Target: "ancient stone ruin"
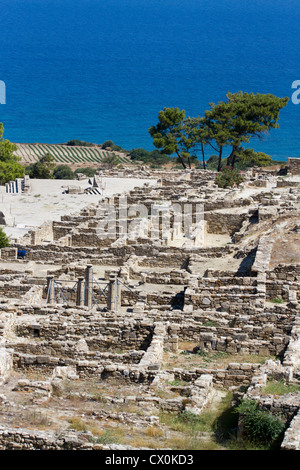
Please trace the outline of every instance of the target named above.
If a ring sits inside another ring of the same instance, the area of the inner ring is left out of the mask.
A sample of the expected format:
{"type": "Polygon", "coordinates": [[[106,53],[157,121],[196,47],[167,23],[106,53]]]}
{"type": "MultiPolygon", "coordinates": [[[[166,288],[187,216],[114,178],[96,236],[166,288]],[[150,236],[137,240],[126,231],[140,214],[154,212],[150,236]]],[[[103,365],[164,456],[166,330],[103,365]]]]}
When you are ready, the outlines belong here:
{"type": "MultiPolygon", "coordinates": [[[[272,379],[300,386],[300,188],[296,178],[256,169],[246,171],[244,184],[237,188],[221,189],[216,186],[214,173],[200,170],[165,172],[158,170],[139,170],[142,177],[157,181],[154,185],[147,184],[112,198],[99,197],[98,204],[89,204],[81,211],[52,220],[33,230],[1,253],[0,294],[0,385],[0,449],[133,449],[149,448],[150,438],[161,437],[151,445],[170,449],[161,415],[187,411],[197,415],[217,402],[230,390],[233,404],[246,397],[254,399],[266,410],[283,419],[285,428],[281,449],[300,449],[300,391],[279,396],[262,393],[264,385],[272,379]],[[99,429],[109,423],[115,429],[136,427],[145,437],[144,441],[132,434],[130,441],[113,442],[105,440],[99,429]],[[96,425],[88,430],[69,426],[71,421],[82,414],[96,425]],[[20,247],[27,252],[24,258],[17,257],[20,247]]],[[[130,176],[130,170],[124,170],[124,176],[130,176]]],[[[197,438],[206,441],[204,433],[197,438]]]]}

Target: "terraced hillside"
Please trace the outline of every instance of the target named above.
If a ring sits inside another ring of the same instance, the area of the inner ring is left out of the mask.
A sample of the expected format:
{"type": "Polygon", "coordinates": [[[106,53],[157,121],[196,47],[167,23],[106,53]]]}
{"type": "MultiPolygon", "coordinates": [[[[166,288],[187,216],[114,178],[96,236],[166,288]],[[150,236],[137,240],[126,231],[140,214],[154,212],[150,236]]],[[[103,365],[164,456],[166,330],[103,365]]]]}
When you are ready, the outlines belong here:
{"type": "MultiPolygon", "coordinates": [[[[105,156],[111,155],[112,153],[97,146],[93,147],[73,146],[58,144],[41,144],[37,143],[31,144],[17,143],[18,149],[16,153],[21,159],[22,164],[29,164],[37,161],[47,153],[50,152],[58,164],[64,164],[73,165],[85,163],[89,165],[102,163],[101,162],[105,156]]],[[[119,155],[121,163],[129,163],[131,160],[122,153],[114,152],[119,155]]]]}

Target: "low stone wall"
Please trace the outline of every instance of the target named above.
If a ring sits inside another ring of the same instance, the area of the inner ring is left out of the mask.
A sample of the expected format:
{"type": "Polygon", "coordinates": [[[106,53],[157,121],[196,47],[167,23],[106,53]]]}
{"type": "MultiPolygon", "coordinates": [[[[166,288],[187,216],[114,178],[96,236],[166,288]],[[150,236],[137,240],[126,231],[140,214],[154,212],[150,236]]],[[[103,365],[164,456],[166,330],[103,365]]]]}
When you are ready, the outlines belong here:
{"type": "Polygon", "coordinates": [[[186,370],[178,368],[174,368],[173,370],[168,370],[169,373],[173,373],[176,379],[188,382],[192,382],[196,380],[204,374],[212,377],[213,386],[227,389],[232,387],[239,388],[247,387],[251,382],[253,376],[260,367],[259,363],[230,363],[223,368],[219,368],[213,369],[208,367],[186,370]]]}
{"type": "Polygon", "coordinates": [[[12,283],[8,283],[0,282],[0,296],[4,296],[8,298],[21,298],[33,287],[30,285],[22,285],[18,283],[17,282],[14,286],[12,283]]]}
{"type": "Polygon", "coordinates": [[[273,306],[268,313],[263,313],[258,310],[254,310],[250,315],[242,310],[237,315],[233,315],[227,312],[210,312],[206,315],[200,311],[193,314],[193,320],[189,320],[182,318],[178,325],[172,322],[172,326],[169,326],[168,333],[171,336],[175,334],[182,341],[190,341],[197,342],[200,349],[214,351],[222,351],[231,354],[254,354],[282,356],[286,348],[289,341],[295,317],[296,311],[283,305],[273,306]]]}
{"type": "Polygon", "coordinates": [[[267,272],[267,279],[270,280],[296,282],[300,282],[300,265],[296,265],[290,264],[288,265],[278,265],[273,269],[272,270],[267,272]]]}
{"type": "Polygon", "coordinates": [[[271,299],[280,298],[287,302],[292,301],[296,302],[300,300],[300,265],[278,265],[272,270],[266,271],[266,296],[269,300],[271,299]]]}
{"type": "Polygon", "coordinates": [[[17,361],[18,355],[31,356],[54,357],[67,359],[71,359],[75,361],[96,361],[102,365],[118,363],[131,364],[139,364],[146,352],[133,350],[124,352],[125,353],[110,351],[105,352],[89,350],[89,341],[82,339],[78,341],[59,341],[31,342],[11,342],[11,348],[13,348],[17,361]]]}
{"type": "Polygon", "coordinates": [[[56,341],[69,341],[74,344],[80,339],[85,338],[89,350],[104,351],[116,349],[133,350],[146,350],[152,340],[153,328],[152,322],[133,321],[131,324],[123,319],[111,321],[105,319],[105,317],[94,318],[92,317],[86,318],[82,315],[79,319],[74,316],[74,318],[70,318],[67,325],[64,319],[46,318],[45,321],[39,320],[39,322],[28,322],[22,321],[16,325],[16,334],[21,337],[34,337],[38,336],[41,340],[47,341],[50,343],[56,341]]]}
{"type": "Polygon", "coordinates": [[[295,323],[293,326],[290,336],[289,342],[284,355],[283,361],[283,365],[297,369],[300,367],[300,330],[299,319],[296,319],[295,323]]]}
{"type": "Polygon", "coordinates": [[[160,362],[162,361],[164,348],[164,339],[166,332],[165,325],[161,322],[155,324],[152,338],[151,343],[146,352],[142,358],[139,364],[141,367],[145,367],[151,370],[156,370],[160,368],[160,362]]]}
{"type": "MultiPolygon", "coordinates": [[[[227,287],[229,289],[233,288],[237,288],[237,292],[243,289],[243,286],[250,287],[257,287],[257,277],[238,276],[234,276],[233,272],[231,276],[225,275],[221,272],[217,272],[215,276],[209,276],[207,271],[205,278],[198,279],[198,287],[202,289],[208,288],[221,289],[227,287]]],[[[256,289],[253,289],[253,293],[256,293],[256,289]]]]}
{"type": "Polygon", "coordinates": [[[6,260],[12,260],[17,259],[17,248],[12,247],[8,247],[6,248],[2,248],[0,251],[0,258],[6,260]]]}
{"type": "Polygon", "coordinates": [[[283,440],[281,444],[281,450],[289,450],[296,451],[300,450],[300,410],[298,410],[294,417],[292,419],[287,430],[286,431],[283,440]]]}
{"type": "Polygon", "coordinates": [[[283,301],[287,302],[292,301],[300,301],[300,282],[297,283],[283,280],[273,280],[266,282],[266,299],[270,301],[283,301]]]}
{"type": "MultiPolygon", "coordinates": [[[[300,183],[295,181],[284,180],[280,180],[278,181],[277,182],[276,187],[280,188],[291,187],[298,187],[300,183]]],[[[299,172],[300,174],[300,169],[299,172]]]]}
{"type": "Polygon", "coordinates": [[[288,158],[288,160],[287,164],[289,173],[293,174],[294,175],[299,175],[300,173],[300,159],[298,158],[288,158]]]}
{"type": "Polygon", "coordinates": [[[207,232],[217,234],[228,234],[232,236],[234,233],[239,231],[242,227],[243,223],[247,216],[248,215],[244,213],[238,214],[234,213],[212,212],[206,212],[204,218],[207,223],[207,232]]]}
{"type": "Polygon", "coordinates": [[[219,288],[217,292],[215,288],[208,288],[204,289],[199,294],[198,289],[186,288],[184,296],[184,302],[185,308],[191,307],[194,309],[210,309],[226,310],[231,313],[235,313],[242,312],[244,307],[247,308],[250,304],[263,307],[265,297],[264,293],[257,292],[256,287],[237,286],[235,289],[219,288]]]}
{"type": "Polygon", "coordinates": [[[252,267],[252,271],[256,273],[258,272],[263,273],[269,270],[269,265],[273,246],[274,240],[267,236],[262,236],[260,239],[257,249],[254,263],[252,267]]]}
{"type": "Polygon", "coordinates": [[[31,244],[34,245],[38,245],[46,241],[51,242],[53,239],[53,222],[51,221],[47,221],[42,224],[42,225],[38,227],[33,230],[29,231],[29,234],[31,238],[31,244]]]}
{"type": "Polygon", "coordinates": [[[40,450],[49,451],[58,450],[56,451],[69,450],[118,450],[135,449],[129,446],[105,445],[93,443],[93,437],[91,433],[81,432],[77,432],[70,430],[65,431],[58,434],[54,432],[38,431],[33,431],[29,429],[19,428],[7,428],[3,426],[0,426],[0,450],[4,450],[8,451],[12,450],[23,451],[27,450],[32,451],[40,450]]]}

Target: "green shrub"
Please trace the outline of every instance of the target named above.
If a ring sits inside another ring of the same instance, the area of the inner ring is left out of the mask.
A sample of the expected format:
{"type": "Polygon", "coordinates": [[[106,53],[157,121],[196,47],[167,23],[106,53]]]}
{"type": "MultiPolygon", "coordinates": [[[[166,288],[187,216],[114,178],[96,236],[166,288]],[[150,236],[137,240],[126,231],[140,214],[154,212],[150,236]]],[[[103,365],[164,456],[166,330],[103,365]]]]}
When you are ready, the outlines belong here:
{"type": "Polygon", "coordinates": [[[31,177],[29,178],[46,179],[52,179],[53,177],[53,170],[55,169],[56,165],[54,157],[48,152],[38,161],[37,162],[26,167],[26,173],[31,177]]]}
{"type": "Polygon", "coordinates": [[[53,171],[53,177],[56,179],[65,179],[69,180],[74,179],[74,173],[71,168],[67,165],[65,165],[61,164],[63,165],[58,165],[53,171]]]}
{"type": "Polygon", "coordinates": [[[198,415],[188,410],[185,410],[177,414],[169,413],[160,413],[160,421],[175,431],[184,433],[188,435],[191,435],[198,431],[205,431],[211,428],[211,423],[215,416],[210,413],[202,413],[198,415]]]}
{"type": "MultiPolygon", "coordinates": [[[[161,168],[161,164],[162,165],[176,161],[171,157],[168,155],[163,154],[159,151],[158,150],[148,151],[142,148],[138,148],[136,149],[132,149],[129,153],[129,155],[132,161],[141,161],[146,164],[150,164],[152,169],[153,168],[161,168]]],[[[180,168],[182,168],[182,165],[180,165],[180,168]]]]}
{"type": "Polygon", "coordinates": [[[234,168],[232,168],[227,166],[219,172],[216,177],[215,181],[219,188],[224,188],[238,186],[243,182],[243,178],[239,171],[234,168]]]}
{"type": "Polygon", "coordinates": [[[69,146],[80,146],[89,147],[94,146],[94,144],[89,142],[83,141],[76,139],[74,139],[67,142],[68,147],[69,146]]]}
{"type": "Polygon", "coordinates": [[[104,157],[101,162],[101,169],[102,167],[105,168],[110,169],[118,167],[120,164],[120,160],[119,156],[115,154],[111,154],[104,157]]]}
{"type": "Polygon", "coordinates": [[[114,142],[110,140],[106,141],[102,144],[102,149],[109,149],[113,151],[121,151],[123,150],[121,146],[114,144],[114,142]]]}
{"type": "Polygon", "coordinates": [[[88,177],[93,177],[95,175],[96,171],[96,169],[89,167],[85,167],[83,168],[79,168],[74,171],[75,175],[78,173],[81,173],[87,176],[88,177]]]}
{"type": "Polygon", "coordinates": [[[10,241],[8,237],[2,228],[0,226],[0,249],[3,248],[8,247],[10,245],[10,241]]]}
{"type": "Polygon", "coordinates": [[[284,303],[284,301],[281,297],[278,297],[270,299],[270,302],[280,304],[284,303]]]}
{"type": "Polygon", "coordinates": [[[242,401],[240,405],[237,407],[236,411],[240,414],[242,426],[247,438],[251,441],[272,446],[277,439],[279,438],[285,427],[283,422],[269,412],[261,410],[258,403],[253,400],[246,399],[242,401]]]}

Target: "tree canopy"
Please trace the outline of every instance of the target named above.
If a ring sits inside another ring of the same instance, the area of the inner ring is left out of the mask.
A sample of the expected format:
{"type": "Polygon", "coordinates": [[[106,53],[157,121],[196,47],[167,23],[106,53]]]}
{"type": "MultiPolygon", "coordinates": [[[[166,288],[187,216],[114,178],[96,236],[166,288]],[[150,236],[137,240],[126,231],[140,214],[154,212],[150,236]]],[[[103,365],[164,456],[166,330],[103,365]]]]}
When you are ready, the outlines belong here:
{"type": "Polygon", "coordinates": [[[80,146],[89,147],[94,146],[94,144],[89,142],[78,140],[80,139],[72,139],[74,140],[69,140],[66,145],[69,146],[80,146]]]}
{"type": "Polygon", "coordinates": [[[93,177],[95,175],[96,171],[96,169],[95,168],[87,167],[82,167],[84,168],[79,168],[74,171],[74,173],[75,177],[77,173],[81,173],[85,175],[87,177],[93,177]]]}
{"type": "Polygon", "coordinates": [[[271,164],[272,160],[271,156],[263,152],[257,152],[252,149],[240,147],[236,150],[235,157],[236,155],[235,162],[239,169],[243,169],[247,167],[257,166],[260,167],[267,166],[271,164]]]}
{"type": "Polygon", "coordinates": [[[15,153],[17,150],[17,145],[11,142],[3,137],[4,131],[4,127],[2,123],[0,123],[0,184],[4,184],[17,178],[24,176],[24,170],[22,166],[19,162],[19,157],[15,153]]]}
{"type": "Polygon", "coordinates": [[[46,153],[40,160],[33,164],[30,164],[27,168],[26,166],[26,171],[30,178],[45,179],[49,179],[53,178],[53,171],[56,165],[55,160],[51,154],[50,153],[46,153]]]}
{"type": "Polygon", "coordinates": [[[218,155],[218,171],[220,171],[224,146],[231,146],[231,152],[227,159],[227,166],[234,167],[237,157],[242,158],[245,164],[249,160],[250,167],[256,161],[269,160],[263,153],[256,153],[252,150],[241,152],[242,144],[249,143],[250,139],[256,137],[261,139],[272,129],[278,128],[279,112],[288,104],[288,97],[280,98],[270,94],[260,94],[248,93],[239,91],[238,93],[227,93],[225,101],[221,101],[216,104],[210,103],[210,108],[206,110],[203,117],[186,117],[185,111],[178,108],[165,108],[159,112],[157,125],[149,127],[149,132],[153,140],[154,146],[167,155],[176,154],[184,168],[191,167],[191,163],[200,147],[202,154],[204,169],[205,167],[204,146],[210,146],[218,155]]]}
{"type": "MultiPolygon", "coordinates": [[[[239,170],[243,170],[249,167],[257,166],[259,167],[268,166],[274,163],[270,155],[268,155],[262,152],[257,152],[252,149],[246,149],[242,147],[239,147],[236,152],[235,167],[239,170]]],[[[210,170],[217,171],[219,164],[219,156],[215,154],[210,156],[206,163],[207,168],[210,170]]],[[[222,158],[220,165],[220,169],[224,169],[227,165],[227,158],[222,158]]]]}
{"type": "Polygon", "coordinates": [[[185,169],[187,166],[191,167],[190,152],[196,143],[194,139],[191,123],[187,124],[185,118],[185,111],[177,108],[165,108],[159,112],[157,125],[149,128],[149,132],[152,138],[155,147],[161,150],[161,152],[167,155],[176,154],[180,163],[181,163],[185,169]]]}
{"type": "Polygon", "coordinates": [[[142,148],[135,148],[137,149],[132,149],[129,153],[129,155],[132,161],[141,161],[145,163],[148,163],[157,165],[161,165],[172,162],[172,158],[168,155],[162,153],[158,150],[148,151],[142,148]]]}
{"type": "Polygon", "coordinates": [[[252,137],[262,138],[273,128],[278,128],[279,113],[282,108],[286,106],[288,102],[288,98],[279,98],[271,94],[262,94],[244,93],[240,91],[234,94],[230,93],[227,94],[227,101],[216,104],[210,103],[210,110],[205,112],[205,119],[210,140],[215,140],[219,148],[219,156],[222,154],[222,150],[225,145],[230,145],[232,150],[227,160],[228,166],[234,167],[237,152],[242,143],[248,143],[252,137]]]}

